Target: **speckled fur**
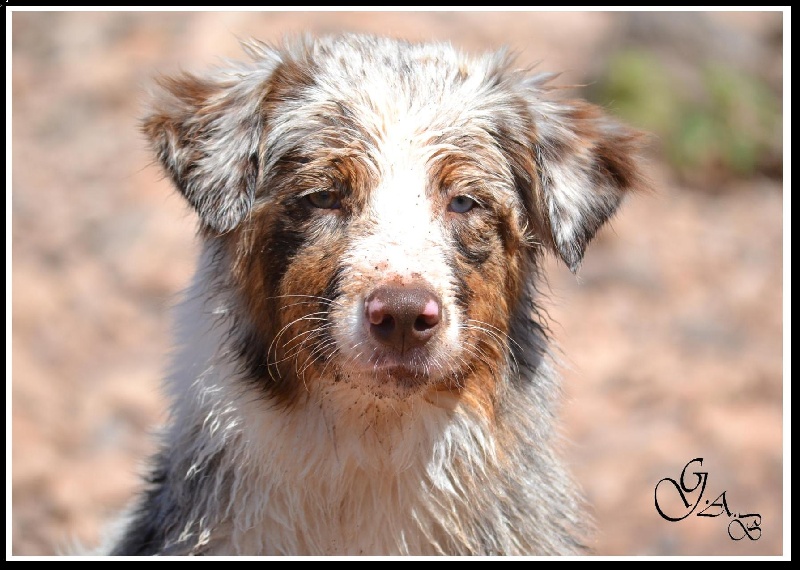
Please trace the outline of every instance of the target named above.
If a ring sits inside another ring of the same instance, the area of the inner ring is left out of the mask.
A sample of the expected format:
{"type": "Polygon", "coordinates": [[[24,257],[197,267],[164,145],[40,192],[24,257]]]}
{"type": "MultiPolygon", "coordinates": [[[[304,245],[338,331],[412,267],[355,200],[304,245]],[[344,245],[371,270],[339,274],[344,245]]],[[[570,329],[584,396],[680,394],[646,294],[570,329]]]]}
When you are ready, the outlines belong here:
{"type": "Polygon", "coordinates": [[[167,385],[173,406],[148,484],[109,551],[114,554],[382,555],[475,554],[544,555],[581,553],[588,516],[577,489],[557,458],[559,439],[553,428],[560,383],[548,357],[544,327],[536,311],[534,282],[541,255],[550,250],[576,271],[589,240],[616,208],[624,194],[640,185],[636,164],[637,136],[585,102],[562,99],[548,83],[552,76],[516,70],[506,52],[471,57],[442,44],[416,44],[368,36],[348,35],[317,39],[302,38],[274,48],[254,41],[244,47],[253,60],[201,77],[187,74],[162,80],[142,126],[161,164],[199,216],[203,250],[196,277],[178,311],[178,347],[167,385]],[[385,282],[400,286],[422,281],[441,299],[442,320],[434,339],[394,369],[364,331],[364,298],[385,282]],[[341,202],[336,208],[313,206],[308,196],[336,197],[341,202]],[[451,205],[458,196],[474,206],[459,213],[451,205]]]}

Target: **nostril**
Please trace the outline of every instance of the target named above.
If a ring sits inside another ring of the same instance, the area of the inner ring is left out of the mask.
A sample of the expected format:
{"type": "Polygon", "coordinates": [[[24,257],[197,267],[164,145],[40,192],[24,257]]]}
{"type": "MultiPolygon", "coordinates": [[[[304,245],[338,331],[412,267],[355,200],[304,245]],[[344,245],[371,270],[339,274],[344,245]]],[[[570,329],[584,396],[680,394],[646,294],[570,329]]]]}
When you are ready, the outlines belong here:
{"type": "Polygon", "coordinates": [[[422,311],[414,322],[413,328],[418,331],[426,331],[438,325],[440,321],[441,313],[439,305],[433,298],[428,299],[422,311]]]}
{"type": "Polygon", "coordinates": [[[380,322],[376,323],[371,323],[373,328],[376,332],[382,336],[387,337],[392,333],[395,327],[395,321],[392,316],[386,315],[380,322]]]}
{"type": "Polygon", "coordinates": [[[391,315],[386,315],[386,307],[384,302],[377,298],[373,298],[366,301],[366,314],[371,325],[381,325],[387,318],[392,319],[391,315]]]}
{"type": "Polygon", "coordinates": [[[435,327],[438,323],[438,319],[434,322],[429,322],[429,319],[423,316],[419,316],[414,322],[413,329],[418,332],[423,332],[435,327]]]}

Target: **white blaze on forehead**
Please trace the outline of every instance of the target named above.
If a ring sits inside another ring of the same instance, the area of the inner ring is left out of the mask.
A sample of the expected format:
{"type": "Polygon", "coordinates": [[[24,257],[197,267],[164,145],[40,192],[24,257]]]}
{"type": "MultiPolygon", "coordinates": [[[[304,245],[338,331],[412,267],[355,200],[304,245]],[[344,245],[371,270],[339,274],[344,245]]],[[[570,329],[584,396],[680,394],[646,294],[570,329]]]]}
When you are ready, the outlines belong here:
{"type": "Polygon", "coordinates": [[[444,246],[443,212],[439,212],[442,202],[432,200],[430,185],[427,170],[427,152],[407,122],[399,122],[387,130],[378,150],[380,179],[370,194],[364,214],[369,223],[369,235],[356,246],[361,254],[375,262],[382,269],[381,273],[400,277],[404,280],[421,277],[439,291],[447,287],[446,264],[444,246]]]}

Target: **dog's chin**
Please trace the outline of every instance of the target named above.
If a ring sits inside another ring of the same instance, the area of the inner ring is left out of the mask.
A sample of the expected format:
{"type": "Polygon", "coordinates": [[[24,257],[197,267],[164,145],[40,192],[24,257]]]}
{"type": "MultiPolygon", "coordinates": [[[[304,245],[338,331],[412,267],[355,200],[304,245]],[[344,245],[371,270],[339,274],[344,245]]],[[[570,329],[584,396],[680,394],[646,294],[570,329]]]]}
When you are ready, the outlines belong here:
{"type": "Polygon", "coordinates": [[[420,371],[411,369],[401,365],[397,365],[376,369],[374,373],[374,381],[382,385],[396,385],[401,389],[413,392],[430,385],[431,379],[428,375],[420,371]]]}
{"type": "Polygon", "coordinates": [[[401,365],[388,365],[356,370],[339,371],[336,375],[336,381],[350,386],[361,394],[378,399],[409,400],[422,396],[442,383],[441,379],[432,376],[423,370],[401,365]]]}

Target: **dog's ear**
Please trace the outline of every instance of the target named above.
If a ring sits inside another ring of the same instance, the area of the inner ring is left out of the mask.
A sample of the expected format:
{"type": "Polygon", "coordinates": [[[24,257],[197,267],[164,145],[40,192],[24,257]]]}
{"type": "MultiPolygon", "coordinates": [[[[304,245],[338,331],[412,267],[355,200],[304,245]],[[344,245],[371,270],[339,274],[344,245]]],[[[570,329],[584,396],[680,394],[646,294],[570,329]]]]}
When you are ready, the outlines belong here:
{"type": "Polygon", "coordinates": [[[259,148],[264,129],[261,102],[266,95],[272,68],[264,61],[259,68],[234,71],[214,77],[200,77],[189,74],[161,78],[151,100],[149,113],[144,119],[142,128],[151,143],[158,158],[179,190],[196,210],[205,225],[216,232],[227,232],[239,224],[252,207],[259,178],[260,165],[259,148]]]}
{"type": "Polygon", "coordinates": [[[527,92],[527,105],[534,122],[532,142],[538,189],[535,208],[538,225],[546,235],[545,240],[563,260],[573,273],[577,271],[588,243],[599,229],[614,213],[624,195],[644,184],[640,171],[639,158],[643,135],[619,123],[607,115],[598,107],[584,101],[549,99],[553,89],[543,85],[551,76],[530,79],[527,92]]]}

